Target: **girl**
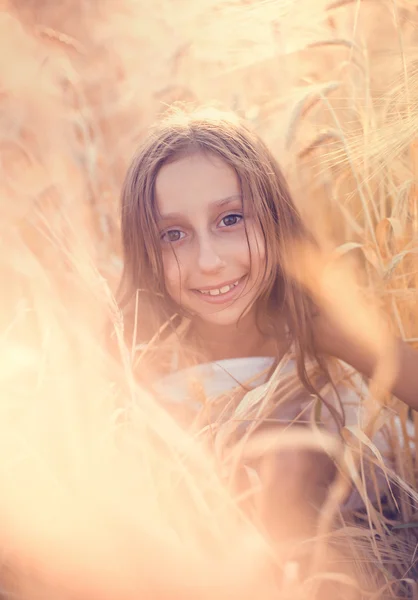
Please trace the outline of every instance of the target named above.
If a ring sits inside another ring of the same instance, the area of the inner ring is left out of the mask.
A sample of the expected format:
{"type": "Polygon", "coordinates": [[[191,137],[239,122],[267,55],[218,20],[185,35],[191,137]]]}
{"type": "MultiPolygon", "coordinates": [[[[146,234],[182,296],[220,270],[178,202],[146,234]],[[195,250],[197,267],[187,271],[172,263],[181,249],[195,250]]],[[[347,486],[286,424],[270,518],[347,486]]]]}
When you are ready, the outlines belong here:
{"type": "MultiPolygon", "coordinates": [[[[173,113],[153,130],[134,157],[123,186],[121,208],[124,269],[120,292],[131,343],[137,351],[139,375],[167,402],[201,416],[199,423],[236,423],[243,406],[242,398],[249,390],[267,383],[274,392],[262,414],[282,424],[296,422],[301,425],[311,422],[318,397],[323,402],[322,423],[329,431],[339,432],[345,423],[356,424],[359,399],[342,380],[347,378],[347,364],[367,377],[372,377],[379,355],[359,340],[362,336],[348,335],[302,282],[303,274],[295,271],[297,247],[317,251],[317,243],[301,219],[278,164],[262,140],[234,115],[205,110],[173,113]]],[[[334,473],[333,461],[297,451],[275,455],[273,477],[257,463],[252,464],[270,487],[269,500],[264,510],[271,526],[284,503],[292,528],[291,509],[304,494],[309,498],[306,504],[320,506],[334,473]]],[[[401,342],[396,342],[397,372],[392,392],[412,407],[418,406],[418,359],[416,353],[401,342]]],[[[255,401],[252,395],[245,421],[255,422],[265,386],[255,401]]],[[[234,429],[235,439],[246,429],[242,422],[234,429]]]]}

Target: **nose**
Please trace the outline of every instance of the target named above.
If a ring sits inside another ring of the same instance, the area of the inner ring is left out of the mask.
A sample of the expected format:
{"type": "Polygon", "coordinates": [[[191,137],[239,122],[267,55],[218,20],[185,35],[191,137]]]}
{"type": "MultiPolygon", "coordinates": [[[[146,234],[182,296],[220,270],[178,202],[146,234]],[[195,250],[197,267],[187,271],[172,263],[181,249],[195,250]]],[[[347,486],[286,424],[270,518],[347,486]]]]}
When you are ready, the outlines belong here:
{"type": "Polygon", "coordinates": [[[217,243],[208,236],[199,240],[198,259],[198,266],[200,271],[207,274],[216,273],[220,271],[224,268],[226,263],[220,254],[216,244],[217,243]]]}

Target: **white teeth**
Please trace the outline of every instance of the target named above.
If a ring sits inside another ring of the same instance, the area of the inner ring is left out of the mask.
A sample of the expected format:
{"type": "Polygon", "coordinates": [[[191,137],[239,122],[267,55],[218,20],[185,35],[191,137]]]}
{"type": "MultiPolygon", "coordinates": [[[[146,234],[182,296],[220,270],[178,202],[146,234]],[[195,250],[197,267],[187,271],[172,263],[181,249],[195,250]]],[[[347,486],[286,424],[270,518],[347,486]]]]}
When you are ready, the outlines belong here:
{"type": "Polygon", "coordinates": [[[234,284],[223,286],[223,287],[219,289],[204,290],[198,290],[203,294],[208,294],[212,296],[216,296],[221,294],[225,294],[238,285],[239,281],[239,280],[234,283],[234,284]]]}

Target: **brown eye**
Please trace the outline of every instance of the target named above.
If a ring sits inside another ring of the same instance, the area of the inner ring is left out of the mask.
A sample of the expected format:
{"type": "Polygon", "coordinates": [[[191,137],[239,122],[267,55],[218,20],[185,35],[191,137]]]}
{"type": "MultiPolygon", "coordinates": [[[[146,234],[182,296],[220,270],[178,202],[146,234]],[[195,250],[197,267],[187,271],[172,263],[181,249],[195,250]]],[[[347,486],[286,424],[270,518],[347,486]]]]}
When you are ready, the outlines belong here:
{"type": "Polygon", "coordinates": [[[236,214],[230,214],[223,218],[221,221],[223,227],[228,227],[236,225],[243,219],[242,215],[236,214]]]}
{"type": "Polygon", "coordinates": [[[171,230],[162,234],[161,238],[164,242],[173,243],[178,241],[183,238],[185,234],[179,230],[171,230]]]}

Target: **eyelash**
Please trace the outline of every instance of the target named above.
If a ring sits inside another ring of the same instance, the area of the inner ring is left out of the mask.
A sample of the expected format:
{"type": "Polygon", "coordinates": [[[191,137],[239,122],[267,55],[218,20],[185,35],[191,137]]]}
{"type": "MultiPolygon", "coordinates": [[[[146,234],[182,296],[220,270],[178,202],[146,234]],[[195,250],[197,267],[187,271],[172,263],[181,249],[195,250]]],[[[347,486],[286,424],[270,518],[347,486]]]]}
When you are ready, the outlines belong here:
{"type": "MultiPolygon", "coordinates": [[[[163,242],[170,243],[175,243],[182,240],[183,236],[178,239],[174,240],[164,239],[166,237],[170,235],[168,234],[175,233],[179,233],[185,235],[181,230],[176,229],[172,229],[164,232],[161,235],[161,239],[163,242]]],[[[236,217],[240,220],[239,221],[230,225],[223,225],[222,228],[226,228],[233,227],[237,225],[242,221],[243,217],[243,215],[238,213],[232,213],[223,217],[220,222],[224,221],[224,220],[232,217],[236,217]]]]}

